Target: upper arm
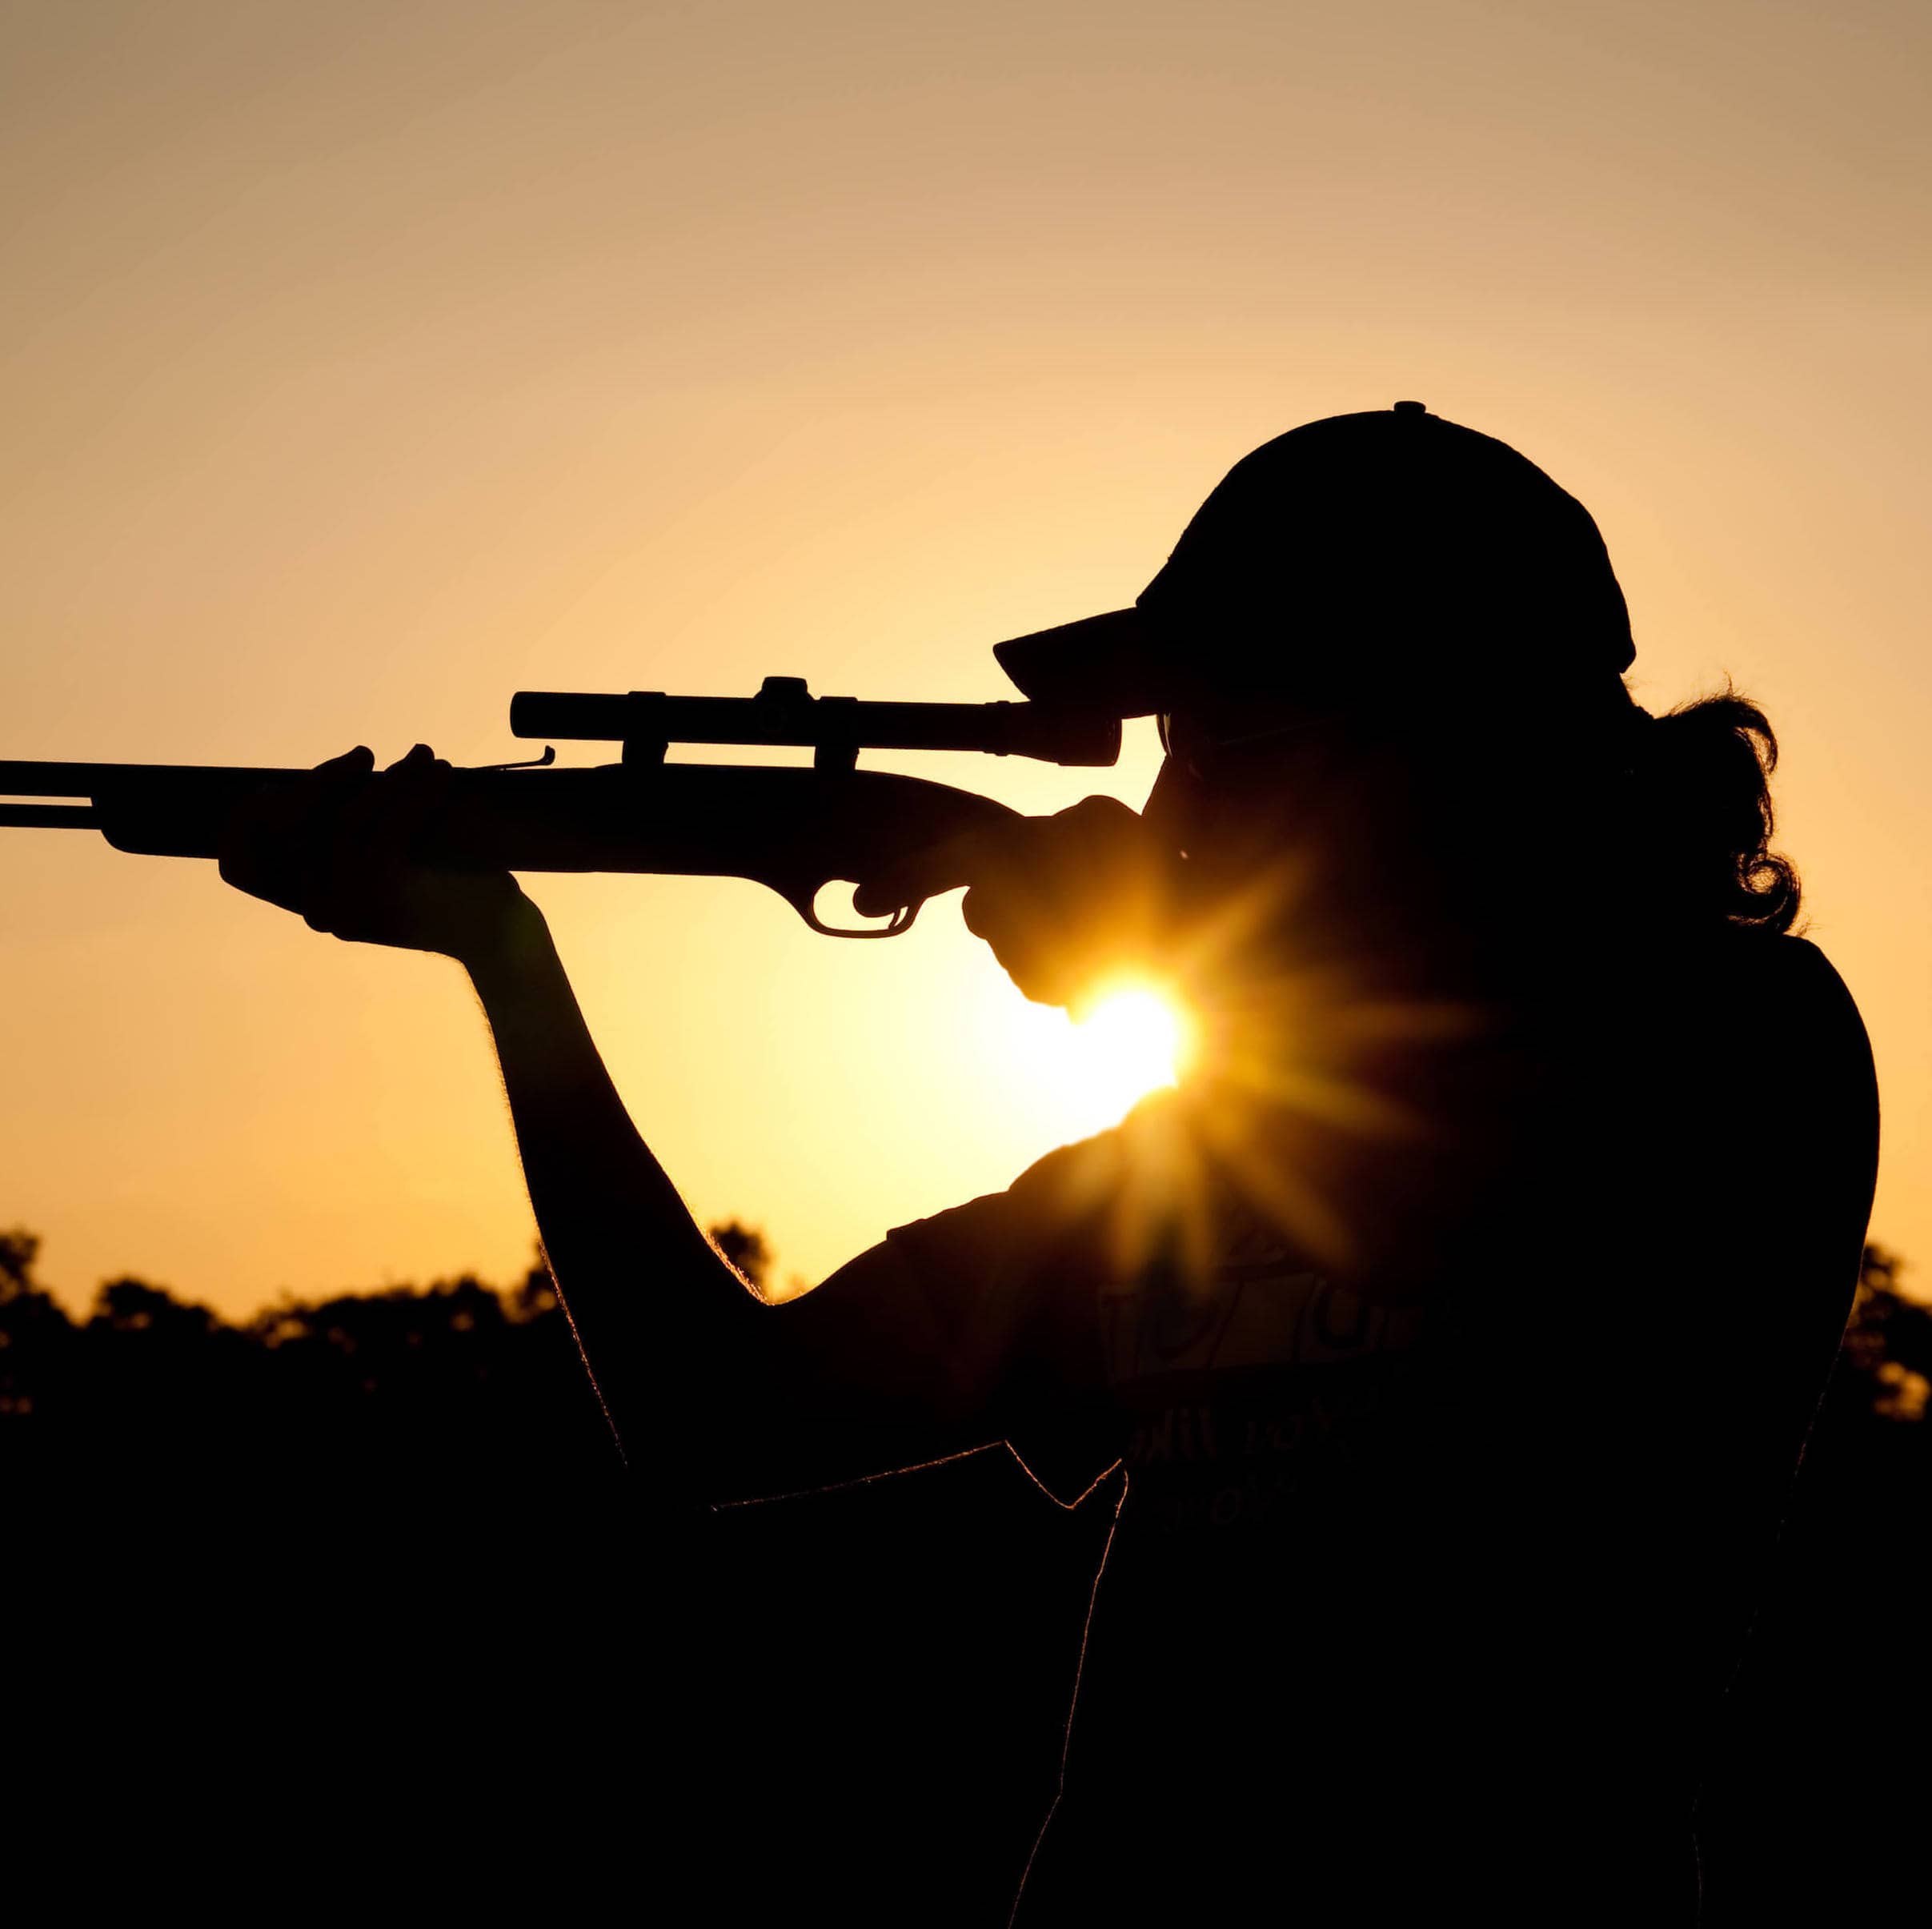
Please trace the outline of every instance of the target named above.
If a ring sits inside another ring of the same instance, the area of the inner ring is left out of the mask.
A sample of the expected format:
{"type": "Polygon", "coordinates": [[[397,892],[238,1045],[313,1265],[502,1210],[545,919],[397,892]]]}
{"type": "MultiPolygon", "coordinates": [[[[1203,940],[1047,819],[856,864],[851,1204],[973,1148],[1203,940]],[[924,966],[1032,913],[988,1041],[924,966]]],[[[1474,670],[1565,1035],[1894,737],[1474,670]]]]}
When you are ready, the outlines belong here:
{"type": "Polygon", "coordinates": [[[903,1248],[889,1237],[844,1264],[812,1291],[775,1308],[770,1316],[784,1371],[793,1382],[796,1403],[855,1420],[868,1418],[881,1425],[921,1419],[936,1424],[955,1422],[972,1410],[974,1390],[949,1347],[948,1326],[930,1286],[903,1248]]]}
{"type": "Polygon", "coordinates": [[[988,1443],[1000,1437],[995,1412],[1005,1345],[973,1344],[974,1317],[964,1301],[986,1290],[998,1265],[999,1198],[977,1201],[892,1235],[847,1263],[808,1293],[770,1308],[759,1317],[756,1356],[731,1403],[738,1422],[716,1430],[709,1485],[719,1495],[788,1491],[905,1468],[988,1443]]]}
{"type": "Polygon", "coordinates": [[[1078,1256],[1077,1217],[1069,1213],[1064,1180],[1078,1148],[1050,1155],[1012,1187],[898,1229],[805,1294],[760,1316],[760,1414],[744,1436],[754,1457],[740,1456],[733,1481],[739,1490],[779,1491],[916,1465],[1004,1439],[1023,1454],[1067,1458],[1070,1433],[1088,1444],[1072,1457],[1084,1466],[1093,1433],[1091,1378],[1098,1358],[1092,1292],[1078,1256]]]}

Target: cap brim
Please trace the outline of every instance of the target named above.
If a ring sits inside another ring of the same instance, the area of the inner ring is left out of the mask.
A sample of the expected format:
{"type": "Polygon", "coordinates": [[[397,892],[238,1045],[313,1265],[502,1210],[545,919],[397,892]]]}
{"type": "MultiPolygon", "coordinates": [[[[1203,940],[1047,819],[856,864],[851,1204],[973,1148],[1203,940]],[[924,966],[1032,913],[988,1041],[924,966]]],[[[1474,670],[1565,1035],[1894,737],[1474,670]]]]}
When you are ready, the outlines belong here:
{"type": "Polygon", "coordinates": [[[1151,714],[1169,707],[1171,695],[1146,619],[1139,609],[1129,607],[996,644],[995,657],[1013,684],[1031,700],[1085,705],[1124,718],[1151,714]]]}

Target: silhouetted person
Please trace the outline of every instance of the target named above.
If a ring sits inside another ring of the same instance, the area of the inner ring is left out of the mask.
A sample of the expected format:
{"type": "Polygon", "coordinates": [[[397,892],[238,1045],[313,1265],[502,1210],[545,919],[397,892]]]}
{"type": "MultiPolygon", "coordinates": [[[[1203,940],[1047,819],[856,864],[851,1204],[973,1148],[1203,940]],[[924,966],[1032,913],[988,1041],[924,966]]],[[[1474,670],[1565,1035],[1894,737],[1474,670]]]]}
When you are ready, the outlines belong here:
{"type": "MultiPolygon", "coordinates": [[[[1060,1799],[1025,1875],[1020,1922],[1684,1923],[1697,1909],[1692,1814],[1705,1732],[1744,1634],[1757,1574],[1851,1299],[1875,1171],[1876,1096],[1862,1027],[1830,965],[1796,936],[1797,878],[1769,849],[1770,728],[1732,694],[1652,718],[1624,688],[1633,651],[1624,601],[1588,513],[1506,447],[1406,404],[1302,427],[1247,457],[1212,495],[1136,607],[1000,647],[1022,690],[1160,716],[1167,758],[1143,813],[1096,800],[971,850],[966,916],[1029,995],[1064,1003],[1118,965],[1154,966],[1184,985],[1204,1040],[1190,1077],[1108,1133],[1048,1155],[1008,1190],[892,1233],[804,1298],[769,1310],[708,1245],[627,1117],[590,1041],[539,915],[509,877],[425,874],[401,854],[443,772],[422,748],[380,777],[359,750],[238,831],[225,874],[342,936],[443,952],[466,965],[492,1025],[542,1234],[591,1371],[632,1466],[675,1464],[715,1498],[796,1488],[1003,1438],[1064,1498],[1124,1461],[1124,1502],[1094,1606],[1060,1799]]],[[[890,905],[917,882],[918,864],[860,894],[890,905]]]]}

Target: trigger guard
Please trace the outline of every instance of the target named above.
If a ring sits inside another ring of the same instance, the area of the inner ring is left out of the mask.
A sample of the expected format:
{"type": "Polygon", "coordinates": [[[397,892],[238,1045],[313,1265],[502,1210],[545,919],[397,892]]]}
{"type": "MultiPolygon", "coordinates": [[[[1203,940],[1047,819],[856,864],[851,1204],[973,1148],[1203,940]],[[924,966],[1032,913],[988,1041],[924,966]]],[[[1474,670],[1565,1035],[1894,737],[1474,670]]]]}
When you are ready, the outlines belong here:
{"type": "Polygon", "coordinates": [[[885,923],[868,927],[846,928],[828,924],[817,914],[815,903],[818,894],[825,886],[821,884],[808,895],[788,897],[808,928],[819,935],[849,940],[872,940],[896,937],[911,928],[925,900],[922,899],[896,910],[885,923]]]}

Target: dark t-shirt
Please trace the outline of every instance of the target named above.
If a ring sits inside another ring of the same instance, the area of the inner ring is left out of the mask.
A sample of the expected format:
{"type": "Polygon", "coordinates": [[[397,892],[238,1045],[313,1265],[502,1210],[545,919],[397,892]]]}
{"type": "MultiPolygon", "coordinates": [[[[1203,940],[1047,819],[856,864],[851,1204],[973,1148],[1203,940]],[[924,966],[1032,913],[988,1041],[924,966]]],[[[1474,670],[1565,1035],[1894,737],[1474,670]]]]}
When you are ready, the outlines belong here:
{"type": "Polygon", "coordinates": [[[898,1277],[922,1297],[952,1372],[1044,1483],[1070,1499],[1117,1458],[1124,1470],[1088,1503],[1120,1507],[1094,1605],[1060,1799],[1027,1876],[1018,1921],[1436,1920],[1452,1907],[1485,1921],[1690,1921],[1696,1908],[1691,1819],[1703,1733],[1742,1641],[1758,1574],[1851,1299],[1876,1167],[1876,1101],[1868,1047],[1849,994],[1810,944],[1740,932],[1668,954],[1626,952],[1505,1027],[1420,1049],[1410,1115],[1324,1092],[1243,1109],[1227,1095],[1164,1094],[1112,1133],[1050,1155],[1009,1189],[891,1234],[898,1277]]]}

